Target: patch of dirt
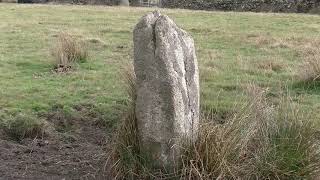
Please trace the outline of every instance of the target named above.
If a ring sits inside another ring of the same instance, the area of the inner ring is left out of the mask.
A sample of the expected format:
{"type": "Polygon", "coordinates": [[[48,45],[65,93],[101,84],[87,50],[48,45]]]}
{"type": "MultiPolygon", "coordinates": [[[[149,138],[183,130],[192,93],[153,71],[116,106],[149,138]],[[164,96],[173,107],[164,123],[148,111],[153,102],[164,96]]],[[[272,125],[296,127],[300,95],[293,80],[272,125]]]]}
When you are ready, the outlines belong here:
{"type": "Polygon", "coordinates": [[[47,120],[56,129],[62,128],[61,126],[67,125],[66,131],[56,131],[51,132],[45,137],[30,139],[30,137],[19,142],[12,140],[0,130],[0,179],[85,179],[110,179],[105,172],[105,164],[108,156],[107,153],[107,144],[108,142],[105,128],[102,127],[87,120],[81,119],[65,119],[66,117],[59,115],[59,112],[48,115],[47,120]]]}
{"type": "Polygon", "coordinates": [[[55,67],[54,68],[54,72],[59,73],[66,73],[70,71],[71,71],[72,67],[70,65],[66,65],[60,64],[55,67]]]}

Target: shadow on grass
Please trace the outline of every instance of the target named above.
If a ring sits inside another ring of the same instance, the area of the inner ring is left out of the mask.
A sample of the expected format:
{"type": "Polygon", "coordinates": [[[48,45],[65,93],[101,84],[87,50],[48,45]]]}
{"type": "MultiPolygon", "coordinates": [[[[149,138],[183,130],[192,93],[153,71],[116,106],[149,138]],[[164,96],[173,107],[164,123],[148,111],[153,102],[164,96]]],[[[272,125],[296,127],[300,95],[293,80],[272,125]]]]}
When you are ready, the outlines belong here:
{"type": "Polygon", "coordinates": [[[297,82],[293,83],[292,82],[291,89],[298,94],[313,94],[320,95],[320,81],[316,81],[306,82],[299,81],[301,82],[297,82]]]}

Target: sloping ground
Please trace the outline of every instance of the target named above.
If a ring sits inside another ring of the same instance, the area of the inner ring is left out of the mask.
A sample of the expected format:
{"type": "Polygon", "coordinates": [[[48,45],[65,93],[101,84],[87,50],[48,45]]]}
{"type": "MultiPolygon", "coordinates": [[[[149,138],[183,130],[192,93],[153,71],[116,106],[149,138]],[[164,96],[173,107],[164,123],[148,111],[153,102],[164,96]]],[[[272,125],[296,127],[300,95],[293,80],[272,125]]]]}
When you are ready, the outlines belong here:
{"type": "MultiPolygon", "coordinates": [[[[104,169],[107,157],[106,150],[107,141],[105,130],[97,125],[88,123],[88,121],[75,120],[69,123],[74,128],[67,132],[55,132],[40,138],[29,139],[29,138],[19,141],[10,140],[3,131],[0,134],[0,179],[108,179],[107,175],[104,173],[104,169]]],[[[49,120],[57,127],[59,125],[58,119],[53,118],[49,120]]]]}

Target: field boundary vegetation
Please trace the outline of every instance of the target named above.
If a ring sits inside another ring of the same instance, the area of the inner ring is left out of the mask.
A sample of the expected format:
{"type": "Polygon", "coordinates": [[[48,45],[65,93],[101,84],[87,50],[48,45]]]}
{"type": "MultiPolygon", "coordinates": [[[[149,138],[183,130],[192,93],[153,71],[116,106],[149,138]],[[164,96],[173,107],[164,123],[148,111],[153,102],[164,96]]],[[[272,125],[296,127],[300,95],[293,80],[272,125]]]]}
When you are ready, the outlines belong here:
{"type": "MultiPolygon", "coordinates": [[[[162,0],[159,6],[166,8],[177,8],[198,10],[219,11],[240,11],[263,12],[273,12],[296,13],[309,13],[316,14],[320,13],[320,2],[317,0],[162,0]]],[[[93,5],[106,5],[111,6],[118,5],[119,1],[117,0],[18,0],[17,3],[68,3],[72,4],[93,5]]],[[[129,0],[131,6],[139,6],[140,0],[129,0]]],[[[4,2],[9,2],[6,0],[1,0],[4,2]]]]}
{"type": "Polygon", "coordinates": [[[315,13],[319,12],[320,1],[314,0],[166,0],[162,3],[164,7],[173,8],[182,8],[200,10],[209,10],[232,11],[242,11],[263,12],[276,12],[299,13],[315,13]]]}

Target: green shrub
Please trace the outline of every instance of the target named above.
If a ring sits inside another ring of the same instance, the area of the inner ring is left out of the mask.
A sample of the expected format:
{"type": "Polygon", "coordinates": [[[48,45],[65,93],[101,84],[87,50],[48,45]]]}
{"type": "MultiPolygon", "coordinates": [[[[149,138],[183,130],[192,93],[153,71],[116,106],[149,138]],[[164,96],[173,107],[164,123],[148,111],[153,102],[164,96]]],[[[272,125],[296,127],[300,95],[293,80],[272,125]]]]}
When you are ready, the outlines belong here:
{"type": "Polygon", "coordinates": [[[320,14],[320,7],[316,7],[312,8],[309,12],[309,13],[314,14],[320,14]]]}
{"type": "Polygon", "coordinates": [[[260,11],[269,12],[290,12],[307,13],[313,9],[319,6],[319,2],[316,0],[169,0],[163,0],[162,3],[164,7],[179,8],[197,9],[208,10],[212,10],[235,11],[247,11],[262,12],[260,11]]]}

